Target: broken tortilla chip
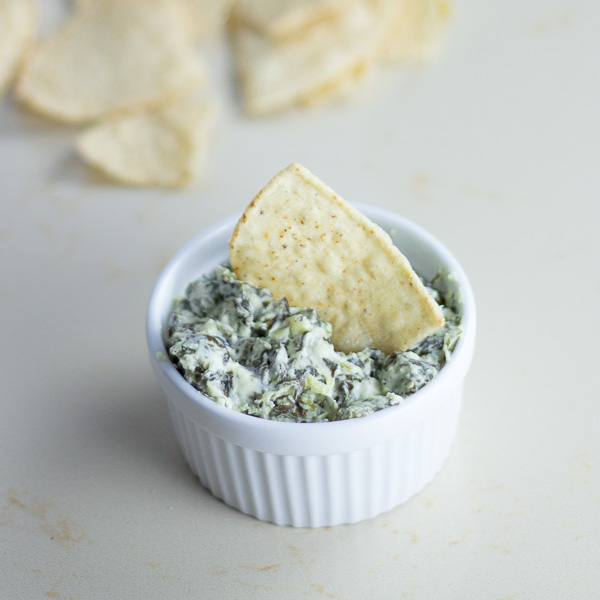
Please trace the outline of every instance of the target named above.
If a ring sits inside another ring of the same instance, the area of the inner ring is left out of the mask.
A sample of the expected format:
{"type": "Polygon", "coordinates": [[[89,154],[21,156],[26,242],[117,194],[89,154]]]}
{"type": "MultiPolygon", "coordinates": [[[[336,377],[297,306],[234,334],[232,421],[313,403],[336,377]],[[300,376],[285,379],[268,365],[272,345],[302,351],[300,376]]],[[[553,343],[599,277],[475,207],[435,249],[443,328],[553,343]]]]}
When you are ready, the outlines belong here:
{"type": "Polygon", "coordinates": [[[213,105],[194,99],[184,99],[166,107],[150,111],[136,111],[115,116],[99,123],[83,133],[78,140],[77,146],[80,154],[90,164],[115,180],[134,185],[178,187],[188,184],[200,176],[204,168],[214,117],[213,105]]]}
{"type": "Polygon", "coordinates": [[[332,341],[336,349],[346,352],[358,351],[366,347],[374,347],[386,352],[406,350],[444,324],[443,313],[405,257],[381,228],[372,222],[299,164],[292,164],[273,178],[248,206],[236,226],[230,241],[229,256],[234,272],[239,279],[270,290],[276,298],[286,297],[290,305],[314,308],[321,317],[333,325],[332,341]]]}
{"type": "Polygon", "coordinates": [[[0,95],[4,93],[14,80],[26,52],[33,43],[35,35],[37,22],[37,12],[35,2],[31,0],[0,0],[0,95]]]}
{"type": "Polygon", "coordinates": [[[189,89],[199,86],[205,79],[204,69],[201,59],[193,45],[185,12],[179,3],[171,0],[80,0],[73,15],[54,33],[40,43],[25,63],[17,83],[17,95],[23,103],[42,113],[60,120],[72,122],[85,122],[119,110],[139,106],[157,106],[167,104],[189,89]]]}

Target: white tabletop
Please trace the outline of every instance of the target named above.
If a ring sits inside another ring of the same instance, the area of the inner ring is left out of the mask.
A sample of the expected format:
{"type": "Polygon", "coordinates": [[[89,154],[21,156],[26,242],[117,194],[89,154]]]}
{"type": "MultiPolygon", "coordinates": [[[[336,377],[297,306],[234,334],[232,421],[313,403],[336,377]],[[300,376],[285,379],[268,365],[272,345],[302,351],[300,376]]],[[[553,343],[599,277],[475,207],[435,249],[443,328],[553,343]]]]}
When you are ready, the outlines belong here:
{"type": "MultiPolygon", "coordinates": [[[[21,110],[9,94],[0,100],[0,291],[2,347],[0,365],[0,593],[5,599],[274,599],[329,598],[337,600],[470,598],[498,600],[600,598],[600,399],[597,391],[600,275],[600,4],[593,1],[454,0],[454,16],[438,60],[422,68],[382,68],[352,100],[342,105],[251,121],[240,115],[222,48],[209,48],[213,93],[222,110],[203,184],[183,191],[139,190],[112,184],[82,165],[72,149],[76,130],[21,110]],[[360,524],[313,530],[276,526],[245,516],[212,497],[192,476],[178,448],[164,402],[150,369],[144,338],[145,305],[160,268],[179,246],[216,220],[242,210],[269,178],[292,161],[301,162],[347,199],[395,210],[430,230],[454,252],[471,278],[478,306],[478,335],[475,359],[467,379],[457,440],[442,471],[420,494],[393,511],[360,524]]],[[[63,3],[45,0],[44,20],[56,20],[63,3]]]]}

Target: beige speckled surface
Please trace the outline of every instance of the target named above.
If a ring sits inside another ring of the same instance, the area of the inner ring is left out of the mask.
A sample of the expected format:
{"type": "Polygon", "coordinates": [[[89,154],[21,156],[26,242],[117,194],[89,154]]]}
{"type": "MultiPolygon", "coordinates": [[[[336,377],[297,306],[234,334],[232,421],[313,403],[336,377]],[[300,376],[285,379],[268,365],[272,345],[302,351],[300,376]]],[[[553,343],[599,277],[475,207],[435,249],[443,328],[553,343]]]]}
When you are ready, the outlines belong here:
{"type": "MultiPolygon", "coordinates": [[[[329,598],[337,600],[472,598],[496,600],[559,600],[600,596],[600,412],[595,369],[598,335],[600,172],[598,4],[585,0],[573,3],[457,0],[444,51],[429,68],[385,71],[346,105],[252,121],[239,116],[233,100],[233,85],[224,77],[213,83],[223,101],[224,122],[208,163],[206,185],[185,191],[133,190],[108,183],[82,166],[71,147],[77,132],[17,109],[10,94],[0,100],[0,293],[2,344],[0,375],[0,590],[10,600],[191,599],[256,598],[262,600],[329,598]],[[150,369],[144,341],[144,309],[155,278],[169,256],[199,230],[243,208],[271,175],[294,160],[304,164],[343,196],[398,211],[432,231],[455,253],[470,277],[478,303],[478,349],[467,382],[457,439],[444,469],[422,493],[394,511],[358,525],[312,530],[290,529],[257,522],[213,499],[191,476],[178,449],[165,406],[150,369]]],[[[220,74],[227,61],[217,46],[210,55],[211,72],[220,74]]],[[[47,2],[45,20],[57,19],[50,7],[61,3],[47,2]]]]}

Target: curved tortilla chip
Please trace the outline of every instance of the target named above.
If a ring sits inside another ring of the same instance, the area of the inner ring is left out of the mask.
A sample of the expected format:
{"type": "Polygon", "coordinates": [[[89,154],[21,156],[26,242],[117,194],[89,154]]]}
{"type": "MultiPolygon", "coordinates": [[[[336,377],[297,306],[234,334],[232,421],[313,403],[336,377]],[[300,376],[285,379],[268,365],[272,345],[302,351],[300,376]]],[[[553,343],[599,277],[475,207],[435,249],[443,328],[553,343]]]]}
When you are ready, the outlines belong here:
{"type": "Polygon", "coordinates": [[[200,175],[204,166],[214,113],[212,105],[187,98],[165,108],[152,111],[138,111],[116,116],[96,125],[82,134],[78,141],[78,150],[86,161],[112,178],[133,185],[154,185],[176,187],[188,184],[200,175]]]}
{"type": "Polygon", "coordinates": [[[336,348],[345,352],[358,351],[366,347],[375,347],[387,352],[406,350],[444,324],[443,313],[412,268],[408,260],[392,242],[388,234],[345,201],[301,165],[293,164],[272,179],[250,204],[239,221],[230,240],[229,253],[231,264],[238,278],[271,291],[276,298],[286,297],[291,305],[313,308],[333,326],[332,340],[336,348]]]}
{"type": "Polygon", "coordinates": [[[185,12],[179,3],[171,0],[80,0],[75,12],[56,32],[41,42],[25,63],[17,84],[17,94],[21,101],[44,114],[64,121],[81,122],[92,120],[111,112],[135,106],[167,104],[186,90],[197,86],[204,81],[204,69],[192,43],[185,12]]]}
{"type": "Polygon", "coordinates": [[[34,0],[0,0],[0,96],[9,87],[16,75],[26,51],[31,45],[34,39],[37,21],[37,12],[34,0]]]}
{"type": "Polygon", "coordinates": [[[356,77],[356,73],[364,73],[373,65],[379,48],[382,23],[381,0],[351,3],[351,7],[334,18],[314,24],[300,36],[278,43],[273,41],[240,22],[236,22],[233,33],[235,62],[241,83],[244,107],[248,114],[256,116],[268,114],[300,104],[309,104],[320,96],[325,97],[324,92],[356,77]]]}

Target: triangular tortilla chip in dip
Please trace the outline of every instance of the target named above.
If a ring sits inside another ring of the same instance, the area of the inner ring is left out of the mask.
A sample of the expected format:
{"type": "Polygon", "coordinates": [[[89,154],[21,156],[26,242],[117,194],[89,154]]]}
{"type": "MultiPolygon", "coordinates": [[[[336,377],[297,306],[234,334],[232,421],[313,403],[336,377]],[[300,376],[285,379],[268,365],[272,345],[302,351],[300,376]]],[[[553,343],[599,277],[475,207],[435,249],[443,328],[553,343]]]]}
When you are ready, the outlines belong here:
{"type": "Polygon", "coordinates": [[[349,8],[331,19],[314,24],[300,36],[278,43],[273,41],[237,20],[233,29],[234,53],[237,71],[240,79],[244,108],[248,115],[260,116],[302,104],[307,104],[319,96],[326,97],[325,92],[355,78],[357,73],[363,73],[374,64],[380,47],[383,24],[383,0],[373,0],[352,3],[349,8]]]}
{"type": "Polygon", "coordinates": [[[332,340],[336,349],[347,352],[373,347],[389,352],[408,349],[444,324],[443,313],[412,268],[408,260],[392,242],[388,234],[345,201],[301,165],[293,164],[272,179],[250,204],[239,221],[230,240],[229,257],[237,277],[254,285],[269,289],[276,298],[286,297],[290,305],[314,308],[322,318],[331,323],[333,328],[332,340]]]}
{"type": "Polygon", "coordinates": [[[86,161],[112,178],[133,185],[148,186],[155,185],[172,187],[185,186],[200,175],[205,163],[214,114],[213,106],[192,98],[178,101],[167,107],[150,111],[136,111],[119,115],[101,122],[84,132],[78,140],[78,150],[86,161]]]}
{"type": "Polygon", "coordinates": [[[17,83],[17,94],[20,100],[30,107],[56,119],[73,122],[85,122],[115,111],[138,106],[155,106],[167,104],[187,90],[196,87],[206,79],[201,59],[193,45],[187,14],[180,4],[171,0],[81,0],[75,6],[75,12],[59,29],[41,42],[24,64],[17,83]]]}
{"type": "Polygon", "coordinates": [[[36,6],[33,0],[0,0],[0,96],[12,82],[20,65],[25,52],[33,42],[37,23],[37,13],[36,6]]]}

